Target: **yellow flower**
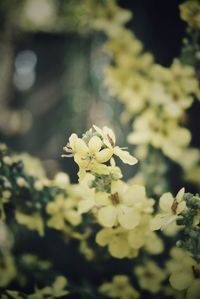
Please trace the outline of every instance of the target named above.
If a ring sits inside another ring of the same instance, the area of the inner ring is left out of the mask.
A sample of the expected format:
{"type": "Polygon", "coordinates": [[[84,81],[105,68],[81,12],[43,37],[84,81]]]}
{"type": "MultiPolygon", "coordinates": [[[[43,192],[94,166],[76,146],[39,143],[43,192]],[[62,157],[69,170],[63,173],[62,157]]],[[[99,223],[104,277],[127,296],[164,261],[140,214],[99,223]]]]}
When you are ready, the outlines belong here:
{"type": "Polygon", "coordinates": [[[179,248],[173,248],[171,251],[171,255],[172,259],[167,262],[167,268],[170,274],[170,278],[169,279],[171,286],[175,289],[180,291],[185,290],[187,290],[186,297],[188,299],[199,299],[200,289],[200,265],[185,251],[179,248]]]}
{"type": "Polygon", "coordinates": [[[52,299],[65,296],[69,294],[69,291],[64,289],[67,287],[68,283],[67,279],[66,278],[62,276],[58,276],[52,285],[53,286],[49,286],[42,288],[44,289],[36,289],[35,293],[32,294],[28,296],[28,299],[42,299],[48,297],[46,298],[52,299]]]}
{"type": "Polygon", "coordinates": [[[27,215],[21,212],[16,210],[15,215],[17,222],[21,224],[26,226],[27,228],[31,230],[35,230],[38,231],[39,235],[42,236],[44,235],[44,224],[43,219],[42,219],[40,214],[39,213],[35,213],[31,215],[27,215]]]}
{"type": "Polygon", "coordinates": [[[186,204],[183,198],[185,190],[183,187],[177,194],[175,198],[173,197],[171,193],[164,193],[161,197],[159,202],[159,206],[161,211],[155,217],[152,221],[151,224],[151,229],[154,230],[163,229],[170,224],[176,221],[176,220],[180,215],[186,208],[186,204]]]}
{"type": "Polygon", "coordinates": [[[157,113],[157,112],[151,109],[146,109],[146,111],[134,121],[133,127],[133,131],[128,136],[128,142],[132,144],[142,145],[146,145],[151,144],[154,148],[159,148],[163,151],[165,155],[169,157],[173,160],[177,161],[185,148],[189,145],[191,138],[191,134],[188,129],[181,127],[177,124],[176,120],[172,119],[165,119],[165,122],[157,113]]]}
{"type": "Polygon", "coordinates": [[[151,219],[151,215],[145,214],[144,213],[144,217],[142,217],[139,225],[133,229],[128,232],[127,236],[130,247],[135,250],[139,250],[142,246],[148,252],[152,254],[158,254],[162,252],[163,250],[163,243],[162,241],[154,232],[150,231],[149,224],[151,219]]]}
{"type": "Polygon", "coordinates": [[[199,0],[191,0],[185,2],[179,6],[180,8],[180,14],[182,19],[187,22],[190,27],[198,29],[200,28],[200,5],[198,1],[199,0]]]}
{"type": "Polygon", "coordinates": [[[118,223],[125,229],[132,229],[138,225],[140,221],[142,212],[146,209],[147,212],[148,208],[150,213],[152,208],[148,205],[153,203],[150,201],[148,202],[145,197],[145,190],[143,186],[135,185],[130,186],[126,184],[121,181],[113,181],[111,185],[111,194],[103,193],[99,194],[97,193],[99,205],[103,206],[99,208],[97,212],[97,216],[98,220],[103,226],[108,227],[112,227],[118,223]],[[144,204],[146,205],[144,208],[144,204]]]}
{"type": "Polygon", "coordinates": [[[104,295],[111,298],[130,299],[135,299],[139,298],[139,294],[131,284],[128,277],[125,275],[115,275],[113,278],[112,282],[106,282],[102,284],[99,288],[99,292],[104,295]]]}
{"type": "Polygon", "coordinates": [[[113,153],[110,149],[106,148],[102,149],[103,144],[100,138],[96,136],[91,137],[87,145],[86,143],[83,139],[79,138],[76,134],[72,134],[69,139],[69,143],[67,145],[64,149],[66,151],[67,155],[62,155],[63,157],[67,157],[74,156],[74,160],[78,165],[81,171],[82,170],[87,171],[89,170],[99,174],[108,174],[108,170],[106,165],[102,164],[102,163],[106,162],[110,159],[113,154],[113,153]]]}
{"type": "Polygon", "coordinates": [[[131,256],[137,255],[138,251],[138,250],[131,249],[131,248],[128,242],[127,235],[127,231],[124,229],[120,227],[116,228],[105,228],[99,231],[96,236],[96,240],[97,244],[103,247],[108,245],[108,250],[111,256],[120,259],[131,256]]]}
{"type": "Polygon", "coordinates": [[[81,217],[76,210],[76,205],[73,199],[69,197],[65,199],[64,195],[60,195],[56,197],[56,199],[52,202],[48,203],[46,210],[48,211],[46,212],[52,216],[48,222],[48,226],[60,230],[64,229],[66,225],[65,221],[67,221],[71,224],[75,226],[81,223],[81,217]]]}
{"type": "Polygon", "coordinates": [[[17,274],[15,266],[13,257],[12,256],[9,252],[7,252],[4,254],[1,253],[0,258],[0,287],[5,287],[15,278],[17,274]]]}
{"type": "Polygon", "coordinates": [[[158,293],[162,288],[162,283],[165,279],[167,275],[165,270],[158,267],[156,263],[153,261],[147,261],[144,266],[137,266],[134,270],[135,273],[138,278],[138,281],[141,288],[148,291],[152,293],[158,293]]]}
{"type": "Polygon", "coordinates": [[[93,126],[94,128],[97,132],[102,138],[103,139],[103,143],[112,151],[114,155],[118,156],[124,163],[131,165],[133,165],[137,163],[137,159],[129,154],[129,153],[118,146],[115,145],[116,141],[116,138],[114,133],[110,128],[106,127],[106,126],[101,129],[98,127],[94,125],[93,126]]]}
{"type": "Polygon", "coordinates": [[[148,214],[152,213],[154,201],[146,198],[145,190],[143,186],[135,185],[129,185],[119,180],[117,181],[112,181],[111,186],[111,193],[101,192],[94,192],[94,190],[90,190],[90,193],[86,199],[81,200],[78,204],[78,209],[79,213],[85,213],[94,208],[96,208],[95,212],[98,221],[102,226],[107,227],[112,227],[119,223],[122,227],[129,230],[132,229],[138,225],[143,214],[148,214]]]}

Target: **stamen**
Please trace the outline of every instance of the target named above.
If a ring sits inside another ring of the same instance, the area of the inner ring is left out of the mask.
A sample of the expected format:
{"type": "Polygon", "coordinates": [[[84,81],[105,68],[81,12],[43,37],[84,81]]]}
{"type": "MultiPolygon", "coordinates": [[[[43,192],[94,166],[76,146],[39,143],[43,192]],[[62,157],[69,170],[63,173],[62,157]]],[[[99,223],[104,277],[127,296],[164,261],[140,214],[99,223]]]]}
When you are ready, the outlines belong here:
{"type": "Polygon", "coordinates": [[[200,270],[196,268],[194,267],[196,266],[192,266],[193,274],[194,278],[200,278],[200,270]]]}
{"type": "Polygon", "coordinates": [[[176,210],[178,206],[178,203],[176,199],[175,199],[171,207],[171,209],[174,215],[175,213],[176,215],[176,210]]]}
{"type": "Polygon", "coordinates": [[[115,147],[115,144],[113,140],[109,135],[108,133],[107,136],[107,137],[112,147],[115,147]]]}
{"type": "Polygon", "coordinates": [[[115,193],[110,195],[110,198],[114,206],[115,205],[116,205],[120,203],[118,192],[115,193]]]}

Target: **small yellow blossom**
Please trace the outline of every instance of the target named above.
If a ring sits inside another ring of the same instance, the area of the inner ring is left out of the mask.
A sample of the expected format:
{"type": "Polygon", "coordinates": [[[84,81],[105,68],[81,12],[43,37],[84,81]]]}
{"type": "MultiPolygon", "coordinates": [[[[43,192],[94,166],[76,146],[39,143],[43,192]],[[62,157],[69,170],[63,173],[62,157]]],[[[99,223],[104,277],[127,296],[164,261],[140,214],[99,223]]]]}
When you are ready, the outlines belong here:
{"type": "Polygon", "coordinates": [[[186,208],[186,203],[183,199],[184,194],[185,190],[183,187],[177,194],[175,198],[173,197],[171,193],[164,193],[161,197],[159,203],[160,211],[151,222],[151,229],[154,230],[163,229],[169,225],[170,224],[176,221],[176,220],[180,215],[186,208]]]}
{"type": "Polygon", "coordinates": [[[111,193],[101,192],[93,193],[93,196],[79,202],[79,212],[82,213],[88,212],[90,210],[95,207],[97,208],[97,218],[99,223],[103,226],[108,227],[112,227],[119,223],[123,228],[128,229],[132,229],[138,225],[143,213],[151,213],[154,202],[153,200],[147,200],[144,187],[137,185],[130,185],[130,186],[119,180],[117,181],[112,181],[111,186],[111,193]]]}
{"type": "Polygon", "coordinates": [[[128,242],[127,235],[127,231],[124,229],[119,227],[115,229],[111,228],[105,228],[99,231],[96,236],[96,240],[97,244],[103,247],[108,245],[108,250],[111,256],[120,259],[127,257],[129,257],[132,253],[132,251],[134,251],[135,255],[137,255],[138,251],[139,250],[132,250],[128,242]]]}
{"type": "Polygon", "coordinates": [[[66,296],[70,293],[69,292],[66,288],[68,284],[68,283],[67,279],[63,276],[58,276],[52,285],[53,286],[49,286],[42,288],[44,289],[36,289],[36,291],[32,294],[28,296],[28,299],[42,299],[48,297],[46,298],[52,299],[60,297],[66,296]]]}
{"type": "Polygon", "coordinates": [[[43,219],[42,219],[40,214],[39,213],[35,213],[31,215],[27,215],[21,212],[16,210],[15,215],[17,222],[21,224],[26,226],[27,228],[31,230],[35,230],[38,231],[39,235],[42,236],[44,235],[44,224],[43,219]]]}
{"type": "Polygon", "coordinates": [[[22,177],[18,177],[16,181],[17,185],[20,187],[26,187],[27,185],[27,184],[26,180],[22,177]]]}
{"type": "Polygon", "coordinates": [[[147,261],[144,266],[137,266],[134,270],[135,273],[138,278],[139,284],[141,288],[148,291],[152,293],[158,293],[162,288],[162,283],[165,279],[167,276],[167,274],[165,270],[160,268],[154,261],[147,261]]]}
{"type": "Polygon", "coordinates": [[[180,291],[185,290],[187,290],[186,297],[188,299],[199,299],[200,289],[200,265],[185,251],[179,248],[173,248],[171,251],[171,260],[168,261],[166,265],[168,270],[170,274],[170,278],[169,279],[171,286],[175,289],[180,291]]]}
{"type": "Polygon", "coordinates": [[[130,299],[135,299],[139,298],[139,294],[136,290],[131,284],[129,278],[125,275],[115,275],[112,280],[112,282],[106,282],[102,284],[99,288],[99,293],[111,298],[130,299]]]}
{"type": "Polygon", "coordinates": [[[94,128],[102,138],[103,139],[103,143],[111,150],[112,150],[114,155],[118,156],[124,163],[131,165],[133,165],[137,163],[137,159],[129,154],[128,152],[115,145],[116,141],[116,138],[114,133],[110,128],[106,127],[106,126],[101,129],[98,127],[94,125],[93,126],[94,128]]]}
{"type": "Polygon", "coordinates": [[[76,209],[76,204],[73,199],[69,197],[65,198],[63,194],[57,196],[55,200],[53,202],[49,202],[46,209],[48,214],[52,216],[51,217],[48,221],[48,226],[60,230],[64,229],[66,225],[66,221],[75,226],[81,223],[81,217],[78,213],[76,209]]]}
{"type": "Polygon", "coordinates": [[[58,172],[55,177],[54,180],[55,184],[61,188],[65,189],[68,185],[69,187],[70,181],[69,177],[66,173],[62,172],[58,172]]]}
{"type": "Polygon", "coordinates": [[[111,150],[107,148],[101,149],[103,144],[100,138],[96,136],[91,137],[87,145],[86,143],[83,139],[79,138],[76,134],[72,134],[69,139],[69,142],[65,148],[64,146],[64,150],[67,154],[61,156],[65,157],[69,157],[74,156],[74,160],[78,165],[81,171],[82,170],[87,171],[91,171],[95,172],[99,174],[108,174],[108,170],[107,167],[103,163],[109,161],[113,153],[112,152],[111,150]]]}
{"type": "Polygon", "coordinates": [[[8,165],[11,165],[12,164],[12,160],[11,157],[7,156],[6,156],[4,157],[3,158],[3,162],[8,165]]]}

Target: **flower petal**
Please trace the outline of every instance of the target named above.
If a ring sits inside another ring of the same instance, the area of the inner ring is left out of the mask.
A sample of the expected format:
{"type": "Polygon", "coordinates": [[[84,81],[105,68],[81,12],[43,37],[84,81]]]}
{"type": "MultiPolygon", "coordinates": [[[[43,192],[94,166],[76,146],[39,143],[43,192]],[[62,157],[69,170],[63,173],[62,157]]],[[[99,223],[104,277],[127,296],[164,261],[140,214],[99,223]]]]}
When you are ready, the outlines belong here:
{"type": "Polygon", "coordinates": [[[170,283],[174,289],[181,291],[182,290],[187,289],[190,285],[193,279],[191,273],[187,271],[181,272],[177,271],[179,272],[174,272],[170,277],[169,279],[170,283]]]}
{"type": "Polygon", "coordinates": [[[85,155],[83,156],[87,155],[88,151],[88,147],[84,141],[80,138],[77,138],[75,142],[75,149],[74,147],[75,153],[81,154],[79,155],[85,155]]]}
{"type": "Polygon", "coordinates": [[[109,161],[113,154],[113,150],[109,149],[104,149],[102,150],[97,153],[96,154],[96,159],[99,163],[103,163],[109,161]]]}
{"type": "Polygon", "coordinates": [[[128,229],[132,229],[136,227],[139,224],[140,220],[140,215],[134,208],[125,206],[126,205],[120,205],[120,207],[118,209],[118,218],[119,222],[123,228],[128,229]]]}
{"type": "Polygon", "coordinates": [[[106,136],[109,141],[111,146],[115,146],[116,140],[116,138],[114,133],[112,129],[111,129],[106,126],[103,127],[103,132],[105,136],[106,136]]]}
{"type": "Polygon", "coordinates": [[[185,192],[185,188],[184,187],[180,189],[176,196],[177,202],[179,202],[183,200],[183,197],[185,192]]]}
{"type": "Polygon", "coordinates": [[[195,279],[192,283],[190,287],[188,288],[187,293],[187,298],[192,299],[199,299],[200,293],[200,284],[199,279],[195,279]]]}
{"type": "Polygon", "coordinates": [[[78,204],[78,213],[80,214],[88,212],[95,204],[94,200],[90,199],[85,199],[87,200],[81,200],[78,204]]]}
{"type": "Polygon", "coordinates": [[[127,164],[132,165],[136,164],[138,162],[136,158],[129,154],[128,152],[121,149],[117,146],[114,149],[114,154],[118,156],[123,162],[127,164]]]}
{"type": "Polygon", "coordinates": [[[112,236],[113,232],[111,228],[105,228],[103,229],[97,233],[96,237],[96,241],[98,245],[102,246],[106,246],[109,242],[112,236]]]}
{"type": "Polygon", "coordinates": [[[78,138],[77,134],[74,133],[70,135],[72,136],[69,137],[69,142],[70,146],[72,149],[73,151],[75,149],[75,145],[78,138]]]}
{"type": "Polygon", "coordinates": [[[102,225],[106,227],[113,227],[116,221],[117,217],[117,209],[114,207],[110,205],[110,206],[103,207],[99,209],[97,216],[100,223],[102,225]]]}
{"type": "Polygon", "coordinates": [[[89,149],[94,152],[99,152],[101,148],[102,144],[102,142],[100,138],[96,136],[93,136],[90,140],[88,144],[89,149]]]}
{"type": "Polygon", "coordinates": [[[109,198],[109,194],[105,192],[97,192],[95,195],[95,202],[97,206],[103,206],[107,205],[106,206],[111,204],[111,200],[109,198]]]}
{"type": "Polygon", "coordinates": [[[110,253],[113,257],[119,258],[123,258],[128,256],[130,249],[128,242],[126,238],[122,236],[114,236],[111,240],[109,244],[108,249],[110,253]]]}
{"type": "Polygon", "coordinates": [[[174,200],[174,199],[171,193],[169,192],[165,193],[161,196],[159,203],[159,205],[162,211],[169,213],[172,213],[171,207],[172,207],[174,200]]]}
{"type": "Polygon", "coordinates": [[[97,173],[100,174],[109,174],[109,169],[106,165],[98,163],[97,163],[93,164],[93,165],[91,169],[92,171],[97,173]]]}

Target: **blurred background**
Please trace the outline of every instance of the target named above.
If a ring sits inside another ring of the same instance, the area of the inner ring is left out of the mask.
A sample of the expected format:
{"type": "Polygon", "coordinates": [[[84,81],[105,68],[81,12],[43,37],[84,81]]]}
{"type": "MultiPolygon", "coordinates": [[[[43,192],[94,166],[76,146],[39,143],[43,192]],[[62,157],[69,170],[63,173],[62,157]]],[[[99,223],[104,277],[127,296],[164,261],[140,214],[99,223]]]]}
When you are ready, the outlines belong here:
{"type": "MultiPolygon", "coordinates": [[[[62,149],[71,133],[75,132],[80,135],[94,124],[99,125],[109,125],[114,129],[119,139],[119,144],[126,144],[125,137],[129,130],[128,126],[122,128],[119,122],[119,116],[122,110],[122,106],[108,95],[103,84],[103,69],[109,62],[109,58],[102,50],[102,46],[105,40],[105,35],[95,32],[88,32],[80,27],[78,15],[72,13],[72,6],[76,0],[2,0],[0,6],[0,141],[5,143],[15,151],[19,153],[26,152],[42,160],[49,176],[52,177],[57,171],[61,169],[69,173],[73,182],[77,181],[77,170],[71,159],[61,159],[62,149]]],[[[154,54],[157,62],[165,66],[169,66],[174,58],[179,56],[183,38],[185,33],[185,23],[180,20],[178,5],[184,1],[174,0],[165,1],[152,0],[119,1],[120,6],[133,11],[134,17],[127,25],[144,44],[145,50],[150,51],[154,54]]],[[[127,170],[126,177],[132,175],[127,170]]],[[[79,10],[78,14],[85,13],[79,10]]],[[[191,113],[195,113],[195,108],[191,113]]]]}

